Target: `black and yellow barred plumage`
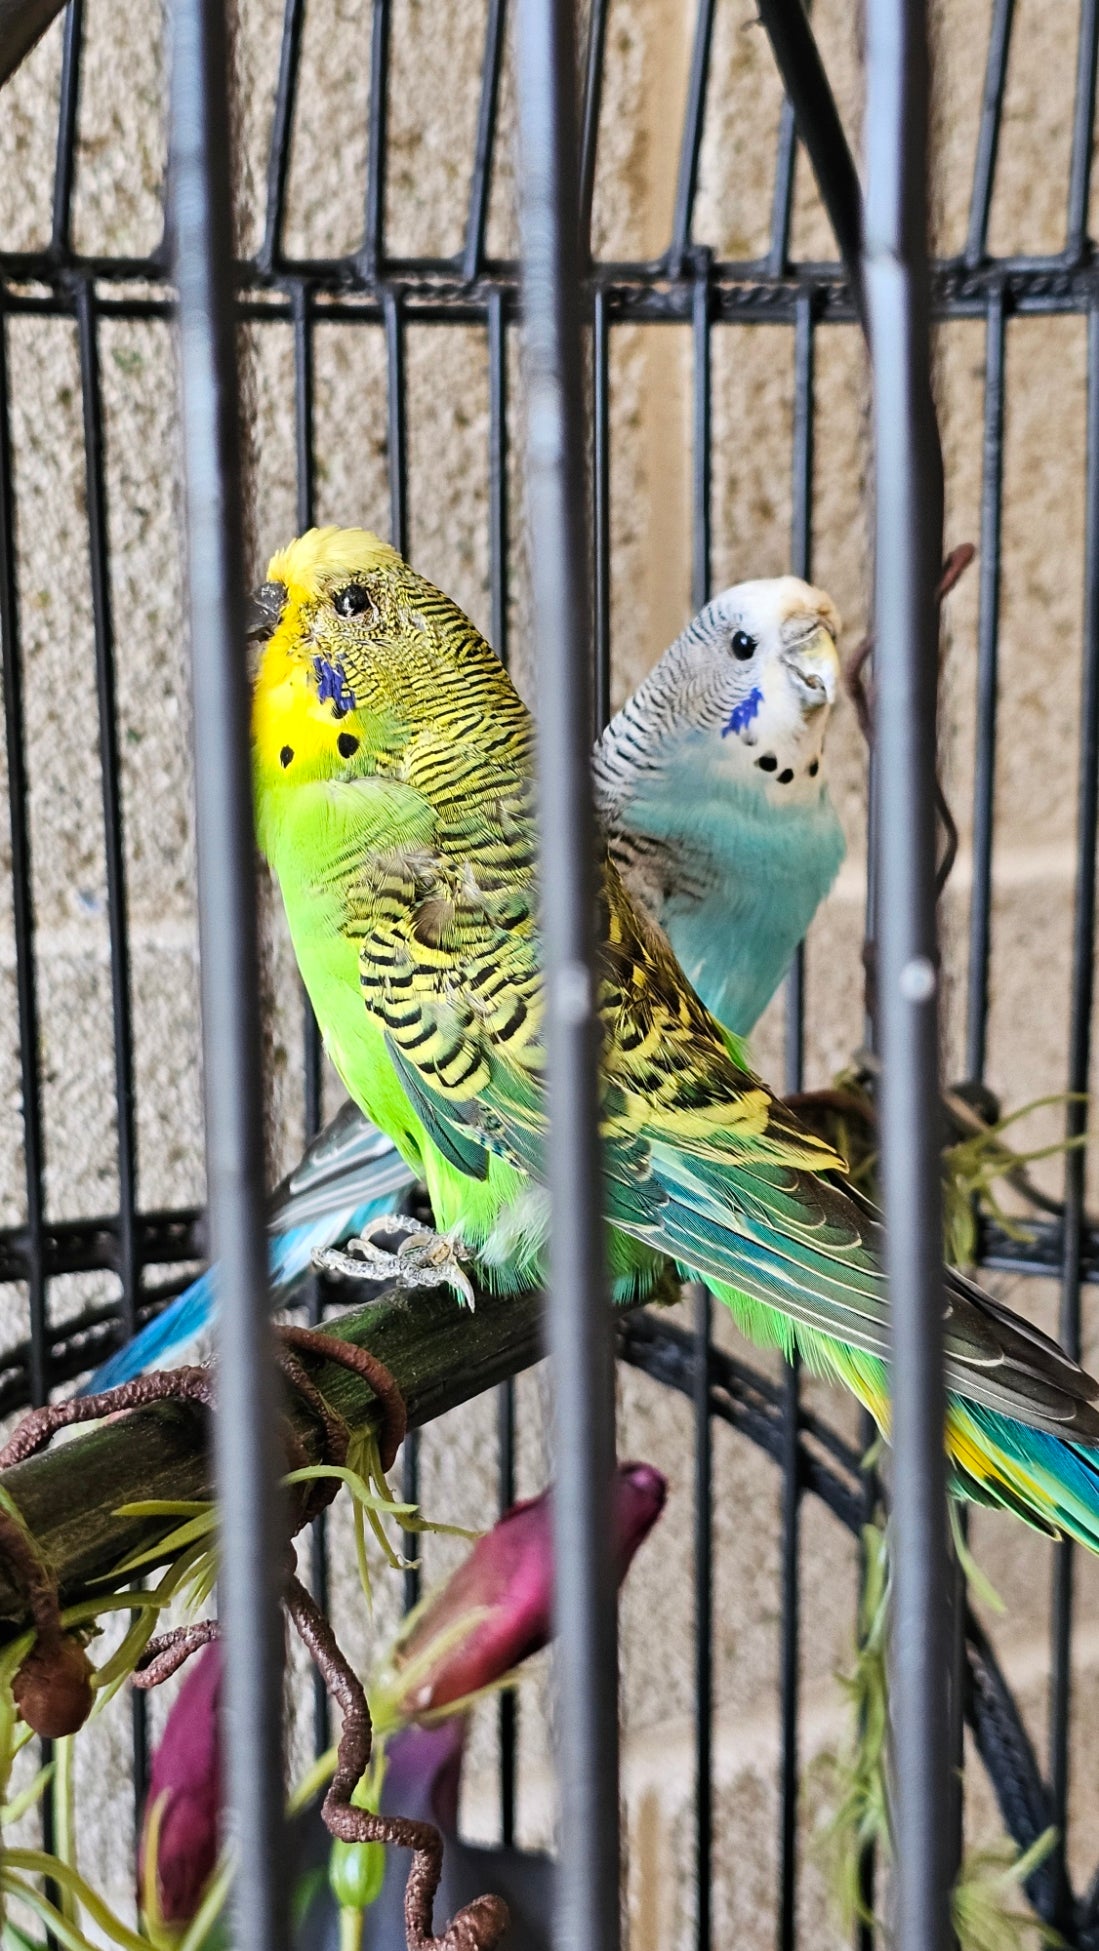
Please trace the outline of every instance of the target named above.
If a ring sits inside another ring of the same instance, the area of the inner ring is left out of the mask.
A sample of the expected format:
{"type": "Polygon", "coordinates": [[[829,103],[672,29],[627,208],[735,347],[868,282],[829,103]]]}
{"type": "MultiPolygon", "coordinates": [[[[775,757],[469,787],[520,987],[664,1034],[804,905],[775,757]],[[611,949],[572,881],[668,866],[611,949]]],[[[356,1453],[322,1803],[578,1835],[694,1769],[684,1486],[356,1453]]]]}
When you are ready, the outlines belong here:
{"type": "MultiPolygon", "coordinates": [[[[271,562],[280,615],[257,678],[254,725],[260,837],[281,882],[296,951],[332,1056],[352,1094],[427,1180],[437,1217],[500,1282],[537,1278],[546,1208],[538,1189],[545,1120],[531,719],[502,668],[467,618],[384,545],[362,531],[311,531],[271,562]]],[[[662,1253],[711,1284],[755,1337],[798,1349],[814,1367],[844,1380],[887,1425],[888,1312],[875,1217],[840,1187],[836,1157],[750,1071],[740,1044],[708,1014],[682,974],[663,935],[633,906],[613,865],[603,863],[605,929],[600,994],[604,1038],[602,1112],[606,1198],[617,1292],[642,1289],[662,1253]]],[[[1099,1546],[1096,1385],[1051,1342],[952,1275],[948,1311],[949,1444],[959,1487],[1099,1546]]]]}

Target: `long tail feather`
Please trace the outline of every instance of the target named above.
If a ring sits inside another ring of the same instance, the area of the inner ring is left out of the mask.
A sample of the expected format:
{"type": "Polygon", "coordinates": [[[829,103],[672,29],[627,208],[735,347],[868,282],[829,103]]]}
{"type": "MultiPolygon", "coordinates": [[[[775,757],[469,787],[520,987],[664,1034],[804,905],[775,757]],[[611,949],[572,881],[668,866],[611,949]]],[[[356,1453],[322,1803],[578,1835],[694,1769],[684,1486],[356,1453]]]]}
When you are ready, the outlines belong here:
{"type": "MultiPolygon", "coordinates": [[[[1099,1448],[1029,1424],[989,1406],[951,1394],[948,1398],[946,1441],[954,1493],[969,1500],[1006,1509],[1046,1535],[1066,1537],[1099,1552],[1099,1448]]],[[[891,1422],[887,1365],[877,1357],[825,1335],[723,1284],[713,1289],[730,1307],[751,1339],[780,1347],[788,1355],[796,1351],[811,1371],[850,1388],[888,1438],[891,1422]]],[[[1034,1332],[1037,1345],[1044,1350],[1045,1338],[1034,1332]]]]}

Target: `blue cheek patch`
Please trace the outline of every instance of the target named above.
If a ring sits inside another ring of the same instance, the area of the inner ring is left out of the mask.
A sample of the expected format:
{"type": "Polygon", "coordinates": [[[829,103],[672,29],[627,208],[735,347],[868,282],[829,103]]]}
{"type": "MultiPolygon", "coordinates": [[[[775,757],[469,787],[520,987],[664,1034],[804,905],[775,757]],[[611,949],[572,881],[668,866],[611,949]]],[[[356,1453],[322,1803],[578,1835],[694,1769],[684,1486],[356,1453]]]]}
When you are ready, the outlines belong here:
{"type": "Polygon", "coordinates": [[[333,707],[333,716],[338,720],[356,707],[355,695],[347,680],[342,661],[333,665],[328,659],[318,655],[312,658],[318,686],[318,701],[322,703],[330,701],[333,707]]]}
{"type": "Polygon", "coordinates": [[[741,733],[748,729],[758,714],[763,698],[763,693],[758,687],[754,687],[747,697],[735,706],[721,733],[723,738],[730,733],[741,733]]]}

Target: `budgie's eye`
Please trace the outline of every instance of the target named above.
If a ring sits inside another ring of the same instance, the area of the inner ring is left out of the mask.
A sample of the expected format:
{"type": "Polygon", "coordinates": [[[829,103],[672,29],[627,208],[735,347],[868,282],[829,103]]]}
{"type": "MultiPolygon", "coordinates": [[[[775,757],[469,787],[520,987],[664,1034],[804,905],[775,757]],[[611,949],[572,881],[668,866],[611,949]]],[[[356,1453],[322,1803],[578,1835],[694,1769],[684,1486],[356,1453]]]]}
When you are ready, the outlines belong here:
{"type": "Polygon", "coordinates": [[[333,595],[333,607],[340,617],[347,618],[365,612],[370,606],[370,598],[365,588],[359,584],[350,584],[333,595]]]}
{"type": "Polygon", "coordinates": [[[738,629],[733,636],[731,642],[731,647],[735,656],[739,659],[744,660],[751,658],[757,648],[757,640],[748,633],[742,629],[738,629]]]}

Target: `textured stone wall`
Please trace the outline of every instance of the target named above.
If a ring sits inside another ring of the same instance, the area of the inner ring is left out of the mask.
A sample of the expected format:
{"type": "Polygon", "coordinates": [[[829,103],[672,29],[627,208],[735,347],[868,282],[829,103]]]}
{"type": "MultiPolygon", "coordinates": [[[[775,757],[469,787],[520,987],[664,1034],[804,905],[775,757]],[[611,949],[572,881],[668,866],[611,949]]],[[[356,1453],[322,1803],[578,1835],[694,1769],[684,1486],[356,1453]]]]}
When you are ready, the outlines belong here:
{"type": "MultiPolygon", "coordinates": [[[[108,943],[78,364],[73,325],[20,316],[9,323],[50,1215],[108,1212],[117,1198],[108,943]]],[[[1085,324],[1033,318],[1009,324],[996,868],[988,1079],[1010,1105],[1062,1087],[1065,1070],[1081,650],[1085,324]]],[[[172,339],[163,322],[104,320],[101,335],[136,1041],[140,1203],[150,1207],[202,1198],[199,1045],[186,653],[182,625],[172,339]]],[[[634,1570],[621,1609],[631,1939],[638,1951],[687,1945],[691,1918],[691,1425],[686,1403],[627,1373],[620,1380],[620,1451],[657,1461],[672,1481],[668,1514],[634,1570]]],[[[717,1943],[772,1944],[778,1819],[779,1482],[771,1463],[721,1426],[715,1431],[717,1943]]],[[[684,327],[616,328],[611,344],[614,697],[625,695],[689,615],[691,345],[684,327]]],[[[395,0],[387,233],[394,252],[453,252],[462,242],[486,0],[395,0]]],[[[409,508],[413,559],[488,627],[488,389],[485,333],[411,326],[408,333],[409,508]]],[[[78,248],[120,254],[147,252],[159,236],[165,118],[163,22],[134,0],[90,0],[75,213],[78,248]]],[[[688,0],[613,0],[595,211],[596,249],[607,257],[657,255],[668,234],[693,20],[688,0]]],[[[784,327],[724,328],[714,335],[714,579],[783,571],[790,555],[793,333],[784,327]]],[[[315,257],[354,248],[361,233],[367,130],[370,0],[320,0],[307,12],[287,242],[315,257]]],[[[1076,13],[1068,0],[1024,0],[1018,10],[991,242],[997,251],[1058,249],[1063,235],[1076,13]]],[[[695,235],[725,256],[766,252],[781,89],[749,0],[719,6],[695,235]]],[[[814,575],[838,600],[851,648],[868,620],[866,365],[855,328],[825,326],[817,334],[814,575]]],[[[386,367],[380,328],[320,323],[316,331],[317,518],[388,527],[386,367]]],[[[810,1500],[802,1515],[806,1800],[801,1922],[813,1946],[840,1942],[809,1836],[822,1800],[811,1765],[844,1722],[836,1671],[850,1659],[856,1598],[854,1543],[810,1500]]],[[[850,858],[809,942],[809,1081],[825,1081],[860,1039],[865,770],[858,730],[845,707],[829,743],[850,858]]],[[[948,1071],[963,1067],[977,595],[974,570],[946,606],[943,693],[944,768],[963,846],[946,902],[948,1071]]],[[[0,123],[0,247],[38,249],[48,238],[61,38],[54,28],[4,94],[0,123]]],[[[253,493],[254,568],[295,529],[293,351],[289,327],[268,321],[244,333],[253,493]]],[[[987,0],[939,0],[937,224],[944,251],[963,242],[989,13],[987,0]]],[[[1044,1733],[1050,1547],[998,1518],[977,1518],[973,1546],[1006,1601],[996,1640],[1020,1680],[1040,1751],[1044,1733]]],[[[978,540],[984,328],[963,322],[939,334],[938,386],[947,459],[948,541],[978,540]]],[[[81,1836],[87,1865],[130,1904],[129,1717],[120,1700],[81,1744],[81,1836]]],[[[483,1522],[493,1493],[494,1408],[472,1404],[425,1437],[422,1498],[430,1515],[483,1522]]],[[[280,919],[266,901],[272,1171],[285,1169],[301,1139],[300,998],[280,919]]],[[[256,244],[282,10],[277,0],[240,0],[242,240],[256,244]]],[[[6,832],[0,836],[0,1222],[23,1216],[16,1007],[6,832]]],[[[1099,1854],[1096,1741],[1099,1640],[1079,1634],[1072,1856],[1080,1878],[1099,1854]]],[[[547,1842],[554,1824],[542,1682],[523,1690],[520,1833],[547,1842]]],[[[813,17],[854,143],[862,107],[856,8],[817,0],[813,17]]],[[[396,1581],[381,1577],[373,1629],[354,1587],[346,1526],[335,1523],[337,1621],[359,1658],[396,1613],[396,1581]]],[[[513,460],[513,668],[530,690],[522,487],[513,460]]],[[[472,1834],[495,1833],[492,1716],[484,1715],[474,1742],[466,1805],[472,1834]]],[[[543,1377],[521,1382],[521,1490],[544,1482],[543,1377]]],[[[792,248],[809,259],[835,254],[807,169],[798,163],[792,248]]],[[[488,241],[493,252],[513,247],[510,74],[488,241]]],[[[50,1309],[59,1320],[113,1291],[107,1276],[53,1282],[50,1309]]],[[[1055,1292],[1003,1282],[1013,1304],[1052,1326],[1055,1292]]],[[[779,1075],[781,1004],[755,1039],[761,1069],[779,1075]]],[[[12,1340],[25,1330],[25,1294],[0,1290],[0,1325],[12,1340]]],[[[996,1829],[976,1768],[967,1816],[976,1840],[996,1829]]],[[[810,1384],[812,1402],[853,1435],[850,1409],[810,1384]]],[[[1094,1567],[1080,1567],[1078,1613],[1086,1622],[1099,1591],[1094,1567]]],[[[426,1540],[429,1578],[454,1559],[453,1542],[426,1540]]],[[[1036,1140],[1057,1131],[1052,1113],[1031,1123],[1036,1140]]]]}

